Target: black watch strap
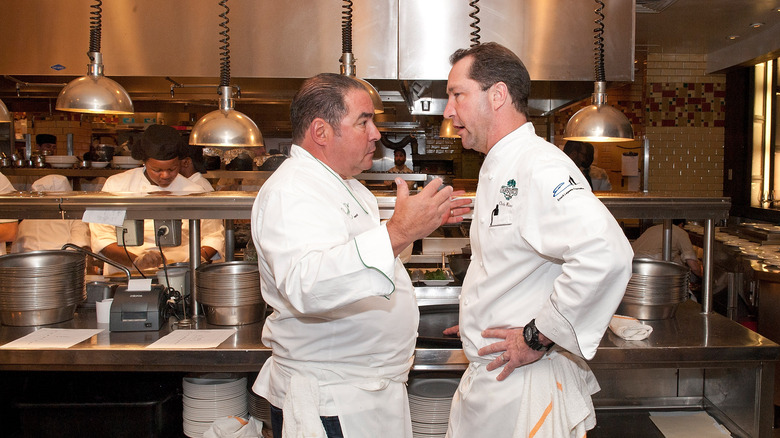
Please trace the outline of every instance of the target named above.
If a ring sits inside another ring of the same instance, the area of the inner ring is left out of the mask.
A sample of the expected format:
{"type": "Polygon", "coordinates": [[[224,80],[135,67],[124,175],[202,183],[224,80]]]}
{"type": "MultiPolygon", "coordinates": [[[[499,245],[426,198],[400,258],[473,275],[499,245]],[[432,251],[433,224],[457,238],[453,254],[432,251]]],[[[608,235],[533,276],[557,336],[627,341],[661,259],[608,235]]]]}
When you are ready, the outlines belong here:
{"type": "Polygon", "coordinates": [[[539,339],[539,332],[535,324],[535,319],[532,319],[524,328],[524,339],[527,345],[532,349],[536,351],[547,351],[555,344],[552,342],[548,345],[543,345],[539,339]]]}

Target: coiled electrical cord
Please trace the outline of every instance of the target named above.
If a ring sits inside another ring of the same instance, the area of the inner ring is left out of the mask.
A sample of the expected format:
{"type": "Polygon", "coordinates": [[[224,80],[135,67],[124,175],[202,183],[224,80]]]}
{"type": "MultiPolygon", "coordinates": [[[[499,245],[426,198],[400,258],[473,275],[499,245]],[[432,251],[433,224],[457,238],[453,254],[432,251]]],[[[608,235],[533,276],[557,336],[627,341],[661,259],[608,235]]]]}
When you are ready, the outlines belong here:
{"type": "Polygon", "coordinates": [[[90,12],[90,39],[89,52],[100,52],[101,44],[102,24],[101,26],[102,18],[102,0],[95,0],[95,4],[89,6],[94,10],[90,12]]]}
{"type": "Polygon", "coordinates": [[[218,33],[223,36],[220,40],[223,46],[220,46],[221,54],[220,59],[221,63],[220,72],[220,87],[225,87],[230,86],[230,70],[229,29],[228,25],[229,21],[228,15],[229,11],[227,4],[227,0],[222,0],[218,3],[224,7],[225,11],[219,15],[223,20],[219,25],[223,30],[218,33]]]}
{"type": "Polygon", "coordinates": [[[479,33],[481,29],[478,25],[481,22],[477,15],[481,9],[477,6],[479,0],[472,0],[469,4],[474,10],[468,15],[473,20],[470,26],[474,30],[470,33],[471,37],[471,47],[473,47],[480,44],[480,35],[479,33]]]}
{"type": "Polygon", "coordinates": [[[605,6],[603,0],[596,0],[596,2],[599,6],[594,10],[598,18],[594,21],[597,26],[594,30],[595,60],[595,73],[597,82],[605,82],[604,55],[604,40],[603,36],[604,30],[604,25],[603,20],[606,16],[602,12],[605,6]]]}
{"type": "Polygon", "coordinates": [[[353,1],[349,0],[344,0],[342,7],[343,8],[342,15],[342,53],[352,53],[352,11],[353,1]]]}

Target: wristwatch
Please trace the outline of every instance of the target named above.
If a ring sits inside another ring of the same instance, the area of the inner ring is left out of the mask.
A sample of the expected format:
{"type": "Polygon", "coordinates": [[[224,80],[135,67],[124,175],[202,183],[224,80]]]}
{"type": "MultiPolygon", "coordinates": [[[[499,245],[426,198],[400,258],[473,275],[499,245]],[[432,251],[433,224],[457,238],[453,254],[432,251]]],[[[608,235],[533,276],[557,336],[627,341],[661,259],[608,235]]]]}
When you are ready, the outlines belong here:
{"type": "Polygon", "coordinates": [[[549,345],[543,345],[539,339],[539,332],[535,324],[535,320],[531,320],[524,328],[524,339],[526,344],[532,349],[538,351],[546,351],[550,349],[554,344],[552,341],[549,345]]]}

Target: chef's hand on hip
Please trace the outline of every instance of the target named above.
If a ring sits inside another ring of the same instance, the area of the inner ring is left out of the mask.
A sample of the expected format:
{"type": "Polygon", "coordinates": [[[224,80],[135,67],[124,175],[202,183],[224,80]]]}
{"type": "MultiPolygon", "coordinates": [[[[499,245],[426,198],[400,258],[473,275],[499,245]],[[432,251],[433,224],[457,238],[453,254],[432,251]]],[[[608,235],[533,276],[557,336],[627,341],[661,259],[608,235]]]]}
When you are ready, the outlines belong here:
{"type": "Polygon", "coordinates": [[[497,357],[487,365],[486,370],[492,371],[503,366],[501,373],[497,376],[497,380],[501,381],[505,379],[512,373],[514,369],[538,360],[544,355],[544,351],[537,351],[530,348],[525,342],[523,334],[523,328],[513,328],[509,329],[487,329],[482,332],[483,338],[494,338],[505,339],[502,341],[496,342],[479,349],[478,354],[484,356],[500,353],[497,357]]]}
{"type": "Polygon", "coordinates": [[[162,264],[162,257],[158,251],[152,250],[146,250],[140,255],[135,259],[135,264],[139,270],[142,270],[151,268],[155,268],[162,264]]]}

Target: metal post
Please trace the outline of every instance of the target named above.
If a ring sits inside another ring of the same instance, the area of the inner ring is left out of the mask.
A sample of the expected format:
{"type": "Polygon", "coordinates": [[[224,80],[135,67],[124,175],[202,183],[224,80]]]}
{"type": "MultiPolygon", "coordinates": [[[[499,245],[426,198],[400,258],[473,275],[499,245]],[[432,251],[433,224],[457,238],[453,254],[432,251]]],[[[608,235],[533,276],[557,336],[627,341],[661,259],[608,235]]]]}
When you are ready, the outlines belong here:
{"type": "Polygon", "coordinates": [[[67,133],[66,136],[67,140],[66,147],[67,155],[72,156],[74,155],[74,137],[73,133],[67,133]]]}
{"type": "Polygon", "coordinates": [[[199,307],[196,278],[196,270],[200,264],[201,236],[200,219],[189,219],[189,232],[190,272],[189,271],[191,290],[190,289],[191,305],[191,315],[193,319],[199,316],[199,307]]]}
{"type": "Polygon", "coordinates": [[[26,160],[30,160],[32,156],[32,135],[30,134],[25,134],[25,155],[24,159],[26,160]]]}
{"type": "Polygon", "coordinates": [[[714,219],[705,219],[703,242],[703,267],[702,290],[702,313],[708,314],[712,312],[713,305],[712,301],[713,299],[712,276],[713,264],[712,260],[714,241],[714,219]]]}
{"type": "Polygon", "coordinates": [[[649,143],[649,139],[645,136],[643,144],[643,167],[642,171],[643,185],[643,192],[648,194],[649,190],[649,174],[650,160],[649,143]]]}
{"type": "Polygon", "coordinates": [[[663,219],[663,230],[662,253],[662,257],[664,261],[671,261],[671,254],[672,232],[672,219],[663,219]]]}
{"type": "Polygon", "coordinates": [[[235,236],[234,223],[233,219],[224,219],[225,239],[225,252],[224,257],[225,261],[233,261],[235,252],[235,236]]]}

